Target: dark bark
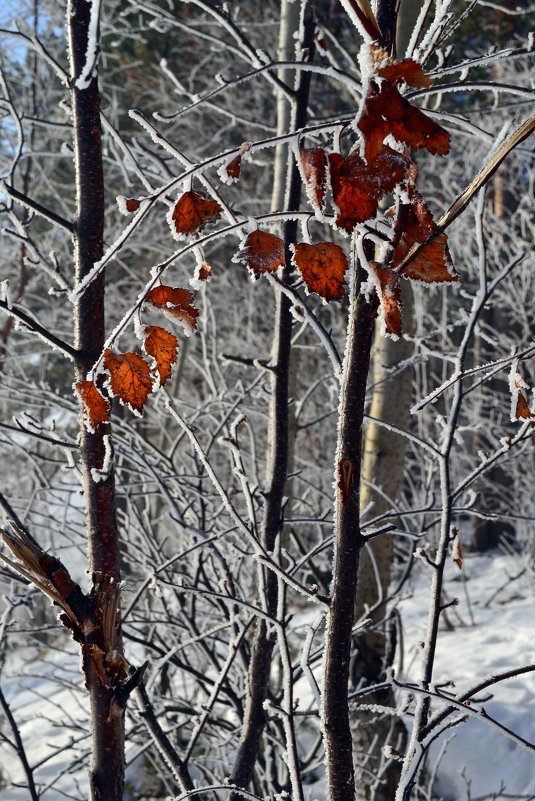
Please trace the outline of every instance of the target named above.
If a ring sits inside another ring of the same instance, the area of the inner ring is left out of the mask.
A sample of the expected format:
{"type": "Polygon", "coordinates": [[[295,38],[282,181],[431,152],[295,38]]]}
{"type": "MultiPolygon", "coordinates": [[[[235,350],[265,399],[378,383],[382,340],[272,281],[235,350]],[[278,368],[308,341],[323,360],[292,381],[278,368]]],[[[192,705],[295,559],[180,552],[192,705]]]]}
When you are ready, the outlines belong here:
{"type": "MultiPolygon", "coordinates": [[[[274,549],[277,536],[283,529],[283,502],[287,477],[289,432],[288,419],[288,396],[292,328],[291,301],[280,291],[277,295],[273,377],[272,381],[273,397],[270,422],[271,430],[271,451],[269,459],[269,477],[262,526],[262,544],[269,553],[274,549]]],[[[266,724],[266,713],[263,706],[267,696],[275,638],[274,633],[268,633],[265,620],[260,620],[258,626],[248,672],[248,690],[241,738],[231,782],[237,786],[245,788],[250,784],[260,749],[261,738],[266,724]]],[[[302,72],[296,92],[293,128],[301,128],[306,124],[311,74],[302,72]]],[[[301,180],[296,164],[290,167],[289,193],[286,208],[293,212],[300,208],[301,180]]],[[[291,270],[291,260],[290,245],[296,241],[298,224],[294,221],[287,221],[284,227],[285,256],[284,281],[288,280],[291,270]]],[[[266,608],[269,614],[275,616],[277,607],[277,578],[271,570],[265,570],[266,608]]],[[[314,23],[311,16],[305,23],[304,47],[308,48],[309,60],[313,58],[314,38],[314,23]]],[[[237,794],[231,794],[231,799],[238,798],[237,794]]]]}
{"type": "Polygon", "coordinates": [[[352,739],[349,719],[348,688],[353,619],[359,557],[364,541],[360,531],[360,492],[362,432],[366,386],[378,300],[375,294],[369,299],[359,293],[363,271],[356,266],[351,285],[351,297],[344,365],[336,462],[337,494],[335,517],[335,551],[331,600],[326,635],[323,698],[323,716],[329,796],[330,801],[354,801],[355,791],[352,739]]]}
{"type": "MultiPolygon", "coordinates": [[[[84,481],[87,526],[89,569],[93,576],[93,589],[90,597],[95,605],[95,617],[98,622],[98,629],[82,642],[83,666],[90,699],[93,743],[93,752],[89,775],[91,801],[119,801],[123,798],[124,775],[124,744],[123,699],[117,698],[118,685],[126,679],[118,607],[118,587],[120,579],[118,533],[115,515],[115,483],[113,469],[106,479],[98,482],[93,481],[91,471],[102,468],[105,453],[104,436],[111,435],[109,424],[100,425],[95,433],[89,433],[81,421],[80,451],[84,481]]],[[[97,76],[93,75],[86,88],[78,88],[76,82],[86,63],[91,4],[83,0],[70,0],[67,11],[71,73],[71,91],[76,177],[76,230],[74,235],[76,283],[80,282],[103,255],[104,221],[104,183],[101,142],[100,99],[97,76]]],[[[89,285],[77,302],[74,314],[75,342],[79,352],[76,365],[78,381],[85,379],[87,372],[100,356],[105,339],[104,272],[89,285]]]]}

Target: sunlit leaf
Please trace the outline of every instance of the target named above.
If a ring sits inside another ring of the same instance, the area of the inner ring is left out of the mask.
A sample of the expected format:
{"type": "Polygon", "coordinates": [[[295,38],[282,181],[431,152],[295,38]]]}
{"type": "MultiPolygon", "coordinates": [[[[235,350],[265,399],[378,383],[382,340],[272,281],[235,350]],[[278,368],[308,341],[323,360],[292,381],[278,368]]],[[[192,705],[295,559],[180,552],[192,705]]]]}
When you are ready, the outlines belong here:
{"type": "Polygon", "coordinates": [[[213,222],[220,217],[222,209],[219,203],[215,200],[211,199],[203,192],[191,190],[184,193],[178,200],[174,207],[170,216],[170,223],[175,233],[179,238],[200,232],[208,223],[213,222]]]}
{"type": "Polygon", "coordinates": [[[425,148],[432,154],[446,155],[449,151],[450,143],[450,134],[421,110],[407,101],[389,81],[383,80],[380,85],[372,79],[358,125],[364,136],[366,161],[371,162],[381,150],[385,137],[391,134],[398,141],[415,148],[425,148]]]}
{"type": "Polygon", "coordinates": [[[238,154],[232,160],[225,164],[218,170],[218,174],[223,183],[230,184],[239,180],[241,173],[241,162],[243,154],[250,150],[251,145],[248,141],[242,145],[238,154]]]}
{"type": "Polygon", "coordinates": [[[383,333],[388,335],[395,339],[399,338],[402,332],[401,311],[401,294],[399,284],[399,276],[390,267],[374,261],[369,261],[368,268],[376,286],[380,304],[380,319],[384,329],[383,333]]]}
{"type": "Polygon", "coordinates": [[[182,288],[177,288],[166,285],[161,285],[155,287],[147,293],[144,299],[145,302],[163,310],[169,318],[181,322],[188,334],[196,328],[199,312],[193,305],[194,296],[190,290],[182,288]]]}
{"type": "MultiPolygon", "coordinates": [[[[431,213],[421,196],[417,193],[413,192],[410,205],[401,206],[397,224],[400,228],[401,233],[392,258],[392,267],[396,268],[403,260],[415,245],[425,242],[437,230],[431,213]]],[[[438,234],[407,264],[403,271],[403,275],[407,278],[428,283],[452,282],[460,280],[454,272],[445,234],[438,234]]]]}
{"type": "Polygon", "coordinates": [[[323,148],[318,148],[309,149],[299,149],[299,155],[302,173],[305,180],[305,184],[307,195],[311,204],[315,210],[321,213],[323,210],[326,191],[327,175],[327,156],[323,148]]]}
{"type": "Polygon", "coordinates": [[[405,59],[401,61],[393,61],[389,59],[387,62],[379,66],[376,70],[377,75],[386,79],[392,84],[401,83],[403,82],[409,86],[416,88],[422,88],[429,87],[432,82],[430,78],[424,71],[422,66],[417,62],[411,59],[405,59]]]}
{"type": "Polygon", "coordinates": [[[531,412],[527,401],[523,394],[520,391],[517,397],[515,416],[516,419],[531,419],[535,418],[535,414],[531,412]]]}
{"type": "Polygon", "coordinates": [[[153,387],[153,381],[149,364],[140,355],[131,352],[123,353],[115,353],[107,348],[104,353],[104,366],[110,374],[111,391],[133,410],[140,413],[153,387]]]}
{"type": "Polygon", "coordinates": [[[356,150],[345,159],[341,154],[333,153],[329,155],[329,161],[333,199],[338,211],[336,222],[337,226],[351,233],[356,224],[364,222],[374,216],[380,199],[405,177],[410,166],[410,161],[403,155],[387,147],[382,147],[372,162],[366,163],[356,150]]]}
{"type": "Polygon", "coordinates": [[[272,233],[259,230],[255,230],[248,235],[241,250],[233,256],[233,261],[244,263],[256,278],[263,273],[268,273],[273,272],[284,264],[284,241],[272,233]]]}
{"type": "Polygon", "coordinates": [[[341,247],[331,242],[322,242],[315,244],[299,243],[294,246],[293,262],[298,269],[309,291],[317,294],[329,301],[342,298],[345,293],[345,286],[344,279],[348,264],[345,254],[341,247]]]}
{"type": "Polygon", "coordinates": [[[172,365],[176,362],[179,343],[177,337],[165,329],[158,326],[147,326],[145,330],[146,337],[143,344],[143,347],[146,353],[155,359],[161,385],[165,383],[171,375],[172,365]]]}
{"type": "Polygon", "coordinates": [[[535,414],[531,412],[525,393],[529,390],[529,385],[524,379],[518,371],[518,360],[516,359],[512,363],[508,378],[509,380],[509,387],[511,394],[511,421],[533,419],[535,419],[535,414]]]}
{"type": "Polygon", "coordinates": [[[97,388],[93,381],[82,381],[75,384],[75,387],[83,402],[84,418],[87,428],[91,431],[95,431],[99,425],[109,420],[109,402],[105,399],[97,388]]]}

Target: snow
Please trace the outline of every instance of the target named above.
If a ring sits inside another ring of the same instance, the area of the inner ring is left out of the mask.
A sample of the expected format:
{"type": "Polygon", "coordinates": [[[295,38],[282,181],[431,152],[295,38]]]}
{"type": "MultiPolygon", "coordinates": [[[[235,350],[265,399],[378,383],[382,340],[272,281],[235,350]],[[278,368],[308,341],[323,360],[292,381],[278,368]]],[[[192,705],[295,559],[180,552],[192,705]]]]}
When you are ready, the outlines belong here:
{"type": "MultiPolygon", "coordinates": [[[[487,677],[535,662],[535,642],[533,636],[534,597],[531,577],[527,573],[508,584],[508,578],[519,574],[520,555],[497,550],[484,554],[464,554],[462,577],[452,561],[449,567],[446,584],[447,597],[458,596],[459,604],[447,610],[453,631],[443,626],[439,634],[434,679],[435,688],[451,680],[455,685],[450,691],[460,693],[487,677]]],[[[465,723],[446,732],[431,749],[430,770],[438,760],[436,794],[446,801],[468,801],[469,797],[480,798],[501,790],[516,798],[535,793],[535,753],[512,741],[485,721],[471,716],[465,723]]],[[[535,710],[535,672],[504,680],[478,693],[487,714],[529,741],[534,742],[532,721],[535,710]]],[[[423,637],[426,623],[422,613],[429,580],[429,568],[424,565],[416,572],[411,595],[400,604],[406,642],[405,666],[401,680],[411,682],[418,674],[419,644],[423,637]]],[[[481,706],[473,702],[473,710],[481,706]]]]}
{"type": "Polygon", "coordinates": [[[80,74],[76,79],[75,84],[76,88],[80,90],[84,90],[88,88],[95,73],[98,62],[99,50],[99,26],[102,0],[89,0],[91,5],[89,26],[88,31],[88,39],[84,66],[80,74]]]}
{"type": "MultiPolygon", "coordinates": [[[[446,610],[453,630],[443,627],[439,635],[432,691],[460,694],[484,678],[535,662],[535,643],[532,626],[534,609],[533,580],[527,570],[521,576],[522,556],[502,549],[483,554],[465,554],[461,576],[452,559],[446,570],[446,598],[459,597],[459,604],[446,610]]],[[[21,736],[31,747],[32,763],[44,762],[35,775],[40,783],[56,782],[48,795],[59,798],[62,792],[83,798],[89,744],[87,710],[79,667],[79,650],[63,631],[54,632],[48,658],[46,648],[33,646],[9,650],[2,676],[2,688],[20,724],[21,736]],[[61,749],[73,734],[81,761],[77,772],[62,772],[68,763],[61,749]],[[71,718],[78,727],[72,731],[63,724],[71,718]],[[56,648],[63,650],[58,663],[56,648]]],[[[465,723],[445,732],[431,748],[429,770],[436,768],[435,797],[448,801],[468,801],[501,791],[518,800],[535,792],[535,754],[513,741],[473,713],[465,723]]],[[[535,671],[501,681],[478,693],[472,707],[475,714],[483,705],[486,714],[532,742],[535,689],[535,671]]],[[[404,629],[405,651],[402,669],[398,667],[395,677],[401,682],[414,682],[419,673],[420,643],[426,628],[425,614],[430,575],[429,565],[418,562],[400,605],[404,629]]],[[[0,743],[0,765],[11,782],[25,781],[19,763],[6,741],[0,743]]],[[[307,632],[303,656],[304,664],[315,634],[322,627],[323,613],[317,610],[301,614],[307,632]]],[[[319,701],[316,677],[308,670],[297,688],[300,701],[319,701]]],[[[10,786],[0,791],[0,801],[27,801],[27,790],[10,786]]],[[[318,799],[323,797],[319,786],[310,789],[318,799]]],[[[433,712],[441,709],[443,705],[433,702],[433,712]]]]}

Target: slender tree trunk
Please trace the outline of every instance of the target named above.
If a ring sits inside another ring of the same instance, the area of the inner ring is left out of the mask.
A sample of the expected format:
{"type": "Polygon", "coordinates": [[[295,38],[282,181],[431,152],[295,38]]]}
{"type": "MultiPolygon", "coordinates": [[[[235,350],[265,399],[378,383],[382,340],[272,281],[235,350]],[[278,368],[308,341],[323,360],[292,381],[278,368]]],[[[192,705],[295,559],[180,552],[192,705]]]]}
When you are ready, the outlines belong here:
{"type": "MultiPolygon", "coordinates": [[[[113,469],[105,480],[93,481],[92,469],[101,470],[111,434],[109,424],[103,424],[93,433],[88,432],[81,420],[80,453],[85,495],[88,544],[88,563],[93,585],[89,599],[94,605],[94,616],[99,623],[93,632],[86,632],[82,643],[83,665],[90,701],[93,744],[92,759],[89,772],[91,801],[121,801],[123,796],[124,774],[124,734],[123,709],[116,692],[118,677],[124,673],[118,604],[120,574],[119,563],[119,541],[115,513],[115,485],[113,469]]],[[[94,5],[84,0],[70,0],[67,11],[70,53],[71,91],[76,179],[76,231],[74,237],[76,283],[80,282],[103,255],[104,213],[104,186],[101,141],[100,100],[96,70],[86,85],[79,79],[91,54],[89,43],[90,17],[94,5]]],[[[77,380],[84,380],[87,372],[100,356],[105,339],[104,296],[104,273],[100,274],[78,300],[74,312],[75,339],[79,355],[76,365],[77,380]]]]}
{"type": "Polygon", "coordinates": [[[335,514],[335,548],[331,602],[328,617],[325,650],[323,692],[323,719],[326,753],[329,801],[355,801],[355,785],[353,761],[353,744],[349,718],[348,695],[349,670],[355,597],[359,559],[364,543],[360,530],[360,492],[362,431],[367,378],[378,299],[376,293],[369,299],[359,293],[361,282],[366,277],[364,271],[354,263],[352,270],[348,327],[340,400],[338,438],[335,469],[337,487],[335,514]]]}
{"type": "MultiPolygon", "coordinates": [[[[412,394],[412,372],[409,368],[390,375],[391,370],[410,357],[413,351],[413,344],[405,338],[397,341],[385,337],[376,329],[373,347],[373,390],[369,417],[377,421],[368,423],[365,433],[362,461],[361,511],[373,503],[371,515],[375,516],[391,511],[403,485],[406,439],[381,425],[385,423],[403,429],[409,423],[412,394]]],[[[387,534],[370,541],[361,554],[358,572],[355,611],[355,619],[366,617],[369,621],[367,629],[355,637],[355,654],[351,668],[351,685],[355,688],[382,682],[389,662],[394,656],[386,599],[390,582],[394,540],[387,534]]],[[[400,774],[400,765],[392,760],[384,765],[383,746],[390,743],[396,750],[402,750],[406,732],[402,721],[394,717],[357,709],[355,713],[354,745],[357,770],[357,798],[367,801],[389,801],[393,796],[400,774]]],[[[380,0],[377,5],[377,18],[386,42],[402,57],[405,51],[418,11],[415,3],[402,2],[396,19],[395,4],[389,0],[380,0]]],[[[403,282],[403,329],[410,333],[413,326],[413,292],[409,282],[403,282]]],[[[395,707],[393,691],[383,690],[364,697],[366,706],[373,704],[395,707]]]]}
{"type": "MultiPolygon", "coordinates": [[[[277,537],[283,530],[283,505],[288,469],[289,426],[288,417],[289,383],[292,328],[291,301],[282,292],[278,292],[276,298],[276,317],[273,356],[272,403],[270,417],[270,450],[268,462],[268,484],[262,524],[262,542],[267,552],[273,552],[277,537]]],[[[232,783],[244,788],[250,784],[260,748],[260,744],[266,721],[264,705],[267,695],[271,670],[271,662],[276,639],[275,633],[269,633],[265,620],[258,623],[248,674],[248,690],[241,739],[232,777],[232,783]]],[[[303,127],[306,122],[311,73],[303,72],[298,79],[291,123],[295,128],[303,127]]],[[[290,163],[286,209],[298,210],[300,205],[301,183],[299,172],[295,164],[290,163]]],[[[264,570],[265,603],[267,612],[274,616],[277,609],[277,579],[272,571],[264,570]]],[[[289,221],[284,224],[285,266],[282,280],[287,282],[291,269],[290,245],[296,241],[297,227],[296,221],[289,221]]],[[[312,18],[308,18],[305,25],[303,46],[308,48],[310,60],[313,55],[313,38],[314,26],[312,18]]],[[[231,799],[238,798],[238,794],[231,794],[231,799]]]]}

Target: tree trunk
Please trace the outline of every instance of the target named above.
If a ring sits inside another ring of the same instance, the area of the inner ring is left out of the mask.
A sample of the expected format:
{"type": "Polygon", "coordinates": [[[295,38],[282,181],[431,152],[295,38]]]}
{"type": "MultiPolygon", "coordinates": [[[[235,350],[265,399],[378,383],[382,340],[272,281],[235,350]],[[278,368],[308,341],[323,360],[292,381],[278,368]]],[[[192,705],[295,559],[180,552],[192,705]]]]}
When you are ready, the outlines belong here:
{"type": "MultiPolygon", "coordinates": [[[[358,570],[355,613],[355,620],[365,618],[370,621],[365,630],[355,638],[355,653],[351,667],[351,686],[356,689],[381,682],[396,650],[392,645],[392,632],[386,602],[390,581],[393,550],[393,536],[386,534],[371,540],[362,551],[358,570]]],[[[393,760],[385,762],[382,748],[388,744],[401,751],[407,734],[401,720],[391,715],[357,709],[354,718],[355,726],[354,737],[357,797],[363,801],[391,801],[401,772],[399,764],[393,760]]],[[[403,483],[406,438],[372,421],[366,427],[362,459],[361,512],[373,503],[371,514],[375,516],[393,511],[403,483]]],[[[408,369],[391,373],[394,367],[410,357],[413,351],[413,343],[403,338],[397,341],[384,337],[376,330],[373,346],[372,382],[374,387],[370,411],[370,418],[403,429],[408,425],[412,394],[412,371],[408,369]]],[[[396,19],[395,4],[388,0],[380,0],[377,5],[377,18],[385,41],[401,58],[406,48],[418,10],[415,4],[402,3],[396,19]]],[[[403,282],[403,326],[405,332],[411,332],[413,325],[413,293],[409,282],[403,282]]],[[[365,695],[362,703],[395,708],[395,699],[391,689],[365,695]]]]}
{"type": "Polygon", "coordinates": [[[328,616],[325,649],[323,691],[323,714],[329,801],[355,801],[355,783],[353,761],[353,744],[349,718],[348,687],[355,596],[359,558],[364,542],[360,532],[360,491],[362,430],[368,370],[378,299],[376,293],[369,299],[360,294],[360,284],[367,276],[357,264],[353,264],[349,294],[350,302],[347,335],[340,400],[338,438],[335,469],[337,487],[335,513],[335,549],[330,607],[328,616]]]}
{"type": "MultiPolygon", "coordinates": [[[[94,606],[94,616],[99,623],[93,632],[85,632],[82,643],[83,667],[90,700],[93,744],[92,758],[89,773],[91,801],[121,801],[123,796],[124,774],[124,732],[123,709],[116,692],[119,678],[123,679],[125,670],[119,619],[119,541],[115,513],[115,485],[113,468],[105,480],[93,481],[92,469],[101,470],[111,434],[109,424],[101,424],[93,434],[89,432],[80,419],[80,453],[83,476],[88,540],[88,564],[93,583],[89,600],[94,606]]],[[[80,282],[103,255],[104,215],[104,184],[101,143],[100,100],[96,69],[87,81],[81,79],[87,58],[92,58],[90,39],[91,13],[97,6],[84,0],[70,0],[67,11],[69,37],[77,212],[74,239],[76,282],[80,282]]],[[[100,357],[105,339],[104,295],[104,273],[100,273],[78,300],[74,312],[75,339],[79,354],[76,364],[77,381],[85,380],[87,372],[100,357]]]]}
{"type": "MultiPolygon", "coordinates": [[[[291,302],[285,294],[277,291],[275,334],[272,355],[273,370],[272,387],[272,402],[268,435],[270,440],[267,471],[268,477],[261,536],[264,548],[270,553],[274,550],[277,537],[283,530],[283,505],[288,472],[289,432],[288,400],[289,396],[292,323],[291,302]]],[[[251,782],[266,722],[264,703],[267,696],[271,670],[271,662],[276,639],[275,633],[269,631],[265,620],[259,620],[248,673],[248,689],[240,743],[231,782],[245,789],[251,782]]],[[[303,72],[298,79],[290,122],[293,128],[300,128],[306,123],[311,73],[303,72]]],[[[300,209],[301,179],[295,163],[289,162],[286,208],[294,211],[300,209]]],[[[274,616],[277,610],[277,578],[272,571],[263,569],[266,611],[274,616]]],[[[297,223],[291,220],[284,223],[285,264],[282,281],[287,282],[291,269],[290,245],[296,241],[297,223]]],[[[310,17],[305,23],[303,46],[308,48],[309,58],[313,57],[313,21],[310,17]]],[[[278,155],[276,171],[280,173],[282,155],[278,155]]],[[[283,24],[287,25],[290,18],[283,9],[283,24]]],[[[239,793],[231,793],[230,800],[239,799],[239,793]]],[[[286,37],[281,37],[285,42],[291,37],[287,28],[286,37]]]]}

